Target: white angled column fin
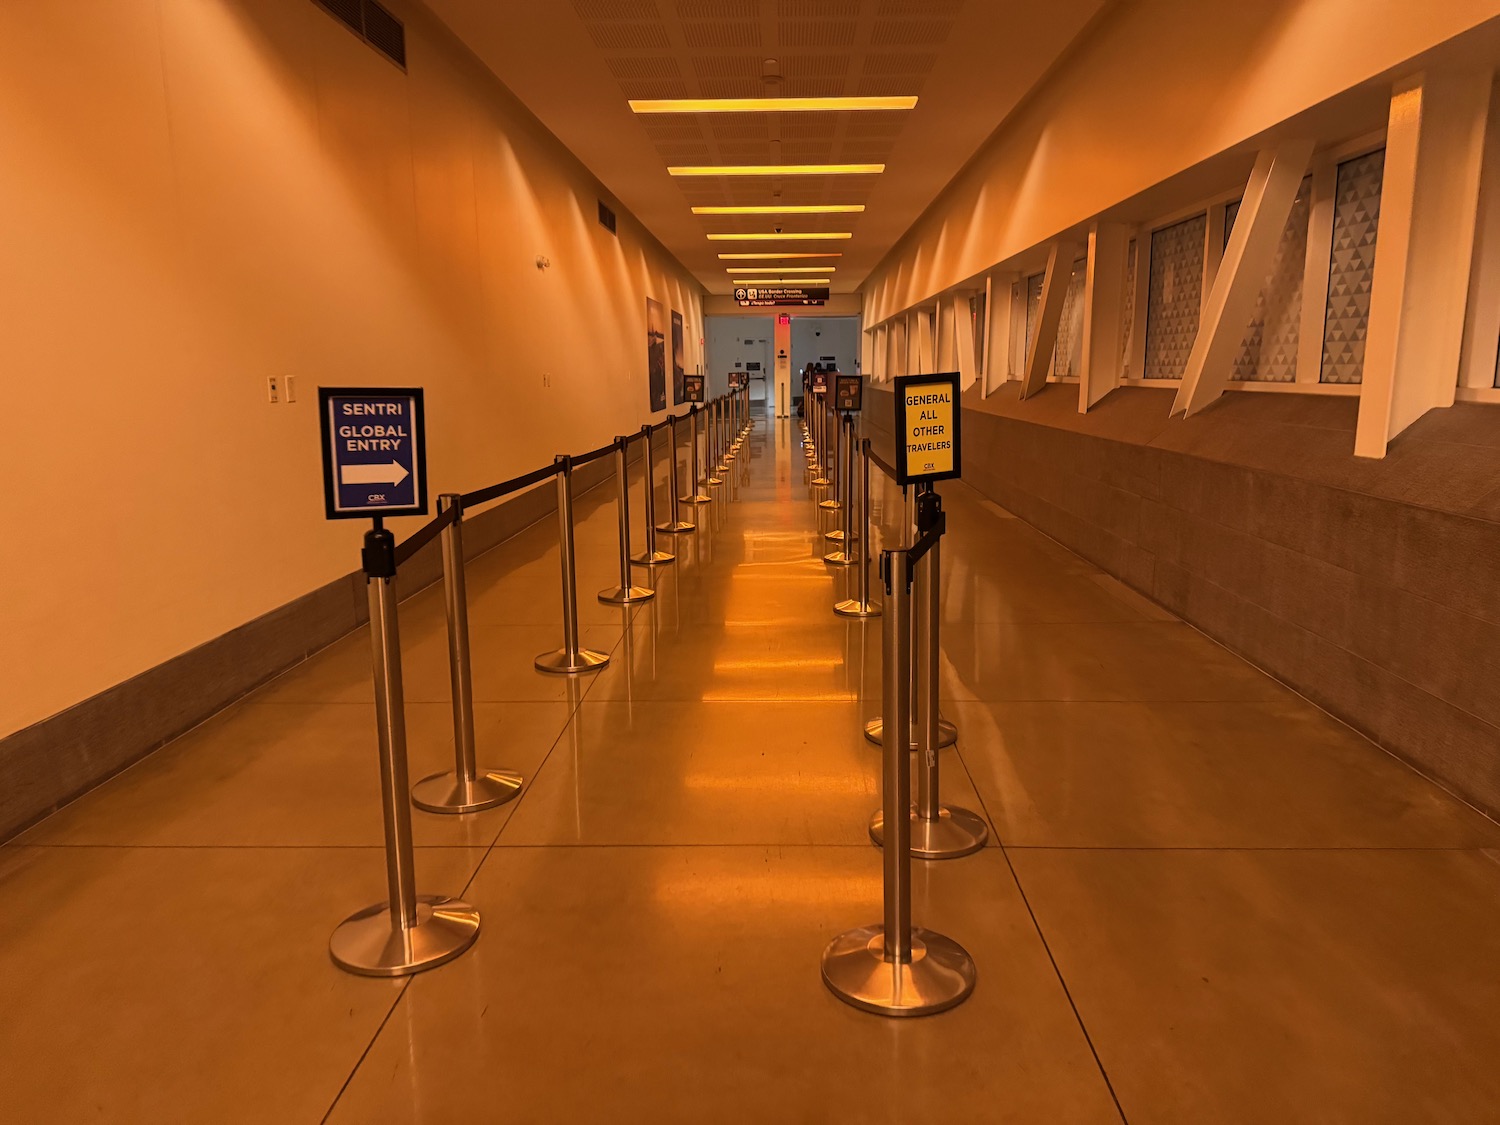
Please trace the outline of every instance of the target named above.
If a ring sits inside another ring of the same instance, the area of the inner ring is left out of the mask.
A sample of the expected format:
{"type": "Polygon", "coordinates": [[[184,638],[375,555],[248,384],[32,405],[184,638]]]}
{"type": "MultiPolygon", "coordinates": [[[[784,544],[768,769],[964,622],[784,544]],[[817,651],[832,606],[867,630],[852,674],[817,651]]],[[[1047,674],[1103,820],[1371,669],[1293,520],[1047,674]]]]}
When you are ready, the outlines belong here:
{"type": "Polygon", "coordinates": [[[1079,399],[1079,412],[1086,412],[1119,384],[1123,365],[1126,327],[1124,321],[1130,228],[1122,223],[1095,223],[1090,231],[1084,297],[1079,399]]]}
{"type": "Polygon", "coordinates": [[[1391,103],[1378,233],[1355,444],[1356,456],[1383,458],[1390,440],[1432,408],[1451,406],[1455,400],[1474,245],[1485,132],[1493,78],[1490,70],[1445,71],[1420,74],[1396,85],[1391,103]]]}
{"type": "Polygon", "coordinates": [[[1259,296],[1274,265],[1276,253],[1315,147],[1311,140],[1292,140],[1260,153],[1250,177],[1239,213],[1214,279],[1172,412],[1196,413],[1220,397],[1229,384],[1235,358],[1240,351],[1259,296]]]}
{"type": "Polygon", "coordinates": [[[1060,241],[1052,245],[1044,279],[1041,303],[1026,360],[1021,397],[1026,398],[1038,393],[1045,387],[1052,361],[1077,248],[1072,241],[1060,241]]]}

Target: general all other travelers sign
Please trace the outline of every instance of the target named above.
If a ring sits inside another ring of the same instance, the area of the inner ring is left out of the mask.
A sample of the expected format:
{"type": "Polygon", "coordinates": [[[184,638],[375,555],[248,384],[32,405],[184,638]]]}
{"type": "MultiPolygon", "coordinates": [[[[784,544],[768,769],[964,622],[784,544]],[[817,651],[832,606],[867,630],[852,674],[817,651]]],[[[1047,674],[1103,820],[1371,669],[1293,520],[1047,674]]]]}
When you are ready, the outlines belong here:
{"type": "Polygon", "coordinates": [[[961,474],[959,373],[900,376],[895,381],[895,422],[897,479],[900,485],[958,478],[961,474]]]}

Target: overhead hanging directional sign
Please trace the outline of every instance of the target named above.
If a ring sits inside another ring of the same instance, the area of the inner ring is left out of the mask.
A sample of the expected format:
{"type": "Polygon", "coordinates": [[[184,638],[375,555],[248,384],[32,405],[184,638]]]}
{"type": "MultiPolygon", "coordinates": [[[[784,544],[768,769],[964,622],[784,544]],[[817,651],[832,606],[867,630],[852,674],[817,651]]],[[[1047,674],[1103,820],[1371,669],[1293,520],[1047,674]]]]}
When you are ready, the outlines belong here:
{"type": "Polygon", "coordinates": [[[425,463],[425,417],[422,388],[319,388],[326,515],[331,519],[427,514],[427,493],[425,463]]]}
{"type": "Polygon", "coordinates": [[[766,307],[795,305],[808,306],[823,306],[828,301],[830,292],[827,288],[781,287],[737,287],[733,295],[740,307],[766,307]]]}

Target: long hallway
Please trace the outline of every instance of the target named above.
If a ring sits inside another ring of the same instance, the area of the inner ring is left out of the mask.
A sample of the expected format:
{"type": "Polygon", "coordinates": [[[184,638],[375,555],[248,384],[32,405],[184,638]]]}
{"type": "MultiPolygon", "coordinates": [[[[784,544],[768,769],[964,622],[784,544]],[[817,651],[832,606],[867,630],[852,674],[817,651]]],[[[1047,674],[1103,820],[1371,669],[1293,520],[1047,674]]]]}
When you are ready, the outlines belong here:
{"type": "MultiPolygon", "coordinates": [[[[606,607],[592,595],[615,578],[612,488],[579,500],[579,600],[587,644],[613,654],[607,670],[574,680],[535,673],[532,656],[558,642],[555,522],[545,519],[469,566],[480,763],[526,774],[520,799],[472,817],[415,816],[419,890],[465,896],[484,914],[478,945],[451,964],[405,981],[343,974],[328,960],[328,934],[346,913],[384,895],[367,632],[355,633],[0,849],[0,875],[11,905],[0,928],[0,1052],[6,1120],[273,1121],[763,1122],[912,1121],[931,1113],[982,1122],[1481,1121],[1499,1106],[1500,1000],[1500,828],[1258,671],[962,485],[947,486],[942,706],[961,736],[944,760],[944,797],[989,819],[991,845],[970,858],[914,866],[914,918],[963,942],[979,966],[974,997],[954,1011],[919,1021],[885,1021],[840,1004],[819,981],[818,954],[836,933],[880,916],[881,865],[865,826],[879,799],[879,755],[860,728],[879,708],[880,624],[832,614],[852,571],[830,570],[791,423],[761,418],[699,532],[672,539],[678,562],[657,572],[658,598],[631,611],[606,607]]],[[[401,606],[412,779],[449,767],[452,749],[442,599],[433,587],[401,606]]],[[[877,523],[896,519],[899,497],[877,496],[877,523]]]]}

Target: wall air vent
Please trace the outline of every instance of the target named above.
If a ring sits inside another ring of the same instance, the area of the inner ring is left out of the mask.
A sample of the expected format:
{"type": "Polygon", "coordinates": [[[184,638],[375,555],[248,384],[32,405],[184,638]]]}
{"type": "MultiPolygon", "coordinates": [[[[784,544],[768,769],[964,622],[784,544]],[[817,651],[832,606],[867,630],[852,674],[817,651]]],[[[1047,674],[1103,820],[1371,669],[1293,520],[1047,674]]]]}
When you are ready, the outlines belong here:
{"type": "Polygon", "coordinates": [[[598,201],[598,223],[613,234],[617,234],[617,218],[615,212],[603,202],[598,201]]]}
{"type": "Polygon", "coordinates": [[[357,34],[376,50],[402,69],[406,70],[406,50],[404,24],[375,0],[314,0],[323,8],[357,34]]]}

